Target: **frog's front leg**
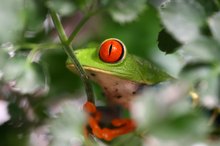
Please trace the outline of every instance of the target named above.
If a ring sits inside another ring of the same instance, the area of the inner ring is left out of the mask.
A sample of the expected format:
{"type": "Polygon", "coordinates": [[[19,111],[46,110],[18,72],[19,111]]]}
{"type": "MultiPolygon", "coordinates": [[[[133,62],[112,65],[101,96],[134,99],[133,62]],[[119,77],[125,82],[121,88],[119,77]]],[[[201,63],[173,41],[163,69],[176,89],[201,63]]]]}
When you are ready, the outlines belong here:
{"type": "Polygon", "coordinates": [[[104,140],[109,141],[121,135],[126,134],[135,130],[135,123],[133,120],[129,119],[113,119],[111,122],[113,128],[101,128],[99,124],[100,121],[102,117],[101,112],[97,110],[95,105],[94,104],[90,102],[86,102],[84,105],[84,109],[88,114],[89,112],[88,123],[88,124],[92,130],[92,133],[97,137],[104,140]]]}

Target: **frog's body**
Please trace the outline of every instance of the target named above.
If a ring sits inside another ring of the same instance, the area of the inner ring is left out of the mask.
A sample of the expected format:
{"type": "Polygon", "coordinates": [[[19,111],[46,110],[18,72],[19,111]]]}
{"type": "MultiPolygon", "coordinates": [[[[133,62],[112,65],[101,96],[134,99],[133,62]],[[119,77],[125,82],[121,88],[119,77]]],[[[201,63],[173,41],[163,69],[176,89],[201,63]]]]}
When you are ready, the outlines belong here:
{"type": "MultiPolygon", "coordinates": [[[[119,104],[125,107],[128,107],[130,101],[137,93],[141,86],[146,85],[150,85],[158,83],[167,80],[170,76],[152,65],[147,61],[140,58],[134,55],[126,54],[126,58],[119,62],[112,64],[106,63],[99,59],[99,56],[96,48],[85,48],[87,49],[82,49],[75,51],[75,53],[79,61],[88,74],[89,78],[93,80],[99,84],[102,88],[106,96],[109,100],[109,102],[119,104]]],[[[74,66],[69,59],[67,62],[67,67],[75,72],[74,66]]]]}
{"type": "Polygon", "coordinates": [[[98,70],[90,69],[91,70],[87,71],[90,79],[98,83],[101,87],[103,91],[105,96],[107,97],[108,105],[115,105],[117,104],[122,106],[128,109],[130,101],[133,99],[138,92],[138,91],[143,85],[143,84],[128,80],[120,78],[119,77],[110,75],[103,72],[99,72],[98,70]]]}
{"type": "MultiPolygon", "coordinates": [[[[158,83],[166,80],[172,78],[169,75],[157,68],[147,61],[143,59],[133,55],[126,53],[126,49],[123,43],[117,39],[108,39],[102,43],[100,49],[92,48],[81,49],[74,52],[77,58],[84,69],[87,73],[90,79],[93,80],[99,84],[103,90],[105,95],[108,99],[109,105],[113,105],[117,104],[127,108],[129,107],[130,103],[139,91],[138,90],[144,85],[150,85],[158,83]]],[[[119,125],[124,125],[124,127],[120,127],[117,131],[112,131],[108,129],[104,128],[104,130],[99,128],[97,129],[99,120],[92,116],[92,120],[88,123],[94,131],[93,132],[97,137],[109,140],[119,135],[124,134],[130,131],[134,130],[134,124],[129,120],[119,119],[116,124],[112,121],[114,126],[118,127],[118,122],[120,123],[119,125]]],[[[69,59],[67,62],[67,67],[71,70],[75,72],[75,68],[69,59]]],[[[89,111],[94,111],[94,105],[89,104],[89,111]]],[[[96,109],[95,112],[98,116],[96,109]]]]}

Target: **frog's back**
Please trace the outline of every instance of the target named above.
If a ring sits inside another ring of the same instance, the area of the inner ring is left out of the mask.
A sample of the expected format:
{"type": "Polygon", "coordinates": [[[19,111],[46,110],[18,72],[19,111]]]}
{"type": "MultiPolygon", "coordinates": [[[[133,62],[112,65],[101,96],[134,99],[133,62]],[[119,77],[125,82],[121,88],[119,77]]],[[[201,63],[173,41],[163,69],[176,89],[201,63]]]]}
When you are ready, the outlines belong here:
{"type": "Polygon", "coordinates": [[[129,58],[134,58],[131,60],[135,60],[134,63],[133,73],[134,73],[138,74],[136,79],[135,79],[137,82],[149,85],[155,84],[166,81],[174,78],[159,68],[148,61],[144,59],[137,56],[131,55],[130,54],[129,58]]]}

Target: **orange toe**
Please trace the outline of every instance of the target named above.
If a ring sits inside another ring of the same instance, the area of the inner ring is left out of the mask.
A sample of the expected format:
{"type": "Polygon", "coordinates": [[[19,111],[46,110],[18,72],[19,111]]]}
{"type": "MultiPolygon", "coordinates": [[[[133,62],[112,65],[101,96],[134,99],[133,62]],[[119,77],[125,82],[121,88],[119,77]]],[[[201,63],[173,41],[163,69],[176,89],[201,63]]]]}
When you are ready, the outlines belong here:
{"type": "Polygon", "coordinates": [[[130,121],[130,119],[113,119],[112,122],[111,122],[113,126],[118,127],[124,125],[130,121]]]}
{"type": "Polygon", "coordinates": [[[98,124],[98,123],[94,118],[90,117],[89,120],[89,125],[92,130],[92,132],[96,137],[101,138],[102,138],[102,131],[99,125],[98,124]]]}
{"type": "Polygon", "coordinates": [[[96,107],[93,103],[89,102],[86,102],[83,107],[84,111],[88,113],[95,113],[96,111],[96,107]]]}

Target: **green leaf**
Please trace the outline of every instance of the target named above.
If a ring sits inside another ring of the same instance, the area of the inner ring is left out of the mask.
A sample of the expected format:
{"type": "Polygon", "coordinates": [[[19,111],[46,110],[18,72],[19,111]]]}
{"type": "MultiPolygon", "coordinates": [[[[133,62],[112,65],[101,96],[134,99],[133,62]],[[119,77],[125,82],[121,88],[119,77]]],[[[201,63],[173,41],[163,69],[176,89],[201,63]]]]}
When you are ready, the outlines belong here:
{"type": "MultiPolygon", "coordinates": [[[[4,63],[8,61],[7,60],[9,57],[9,55],[6,50],[7,47],[0,47],[0,73],[1,74],[3,66],[6,64],[4,63]]],[[[0,79],[1,79],[1,75],[0,75],[0,79]]]]}
{"type": "Polygon", "coordinates": [[[42,67],[38,64],[33,62],[34,63],[29,63],[27,62],[25,57],[23,56],[16,55],[15,57],[8,59],[7,63],[4,65],[3,70],[3,77],[4,81],[9,82],[10,82],[14,90],[15,90],[23,94],[39,94],[46,93],[48,89],[47,84],[46,78],[42,67]]]}
{"type": "Polygon", "coordinates": [[[69,103],[65,103],[60,107],[61,109],[61,113],[57,114],[55,119],[52,119],[50,123],[50,132],[52,137],[51,146],[65,146],[82,145],[84,137],[83,136],[83,128],[85,119],[84,114],[75,104],[75,106],[69,103]]]}
{"type": "Polygon", "coordinates": [[[0,44],[7,42],[14,42],[22,40],[24,33],[31,30],[32,31],[38,31],[38,30],[43,28],[43,23],[45,19],[47,13],[47,9],[44,6],[44,1],[42,0],[37,1],[35,0],[27,0],[29,1],[21,0],[3,0],[1,1],[0,10],[0,44]]]}
{"type": "Polygon", "coordinates": [[[201,28],[205,21],[205,12],[203,8],[199,3],[194,0],[184,0],[186,1],[180,0],[173,0],[168,4],[167,3],[166,7],[160,10],[160,13],[162,21],[168,31],[180,42],[184,43],[189,42],[197,38],[201,35],[200,32],[200,26],[201,28]]]}
{"type": "Polygon", "coordinates": [[[108,10],[108,11],[112,17],[116,22],[123,23],[130,22],[136,19],[141,12],[146,8],[146,0],[135,0],[137,1],[129,0],[116,0],[112,2],[108,10]]]}
{"type": "Polygon", "coordinates": [[[220,42],[220,12],[217,13],[208,19],[208,23],[210,27],[212,33],[215,39],[219,42],[220,42]]]}
{"type": "Polygon", "coordinates": [[[24,6],[25,10],[25,17],[26,15],[25,19],[27,28],[26,28],[29,32],[30,30],[32,31],[36,31],[43,28],[43,23],[46,18],[47,13],[47,9],[44,5],[44,0],[29,0],[24,2],[25,8],[24,6]]]}
{"type": "Polygon", "coordinates": [[[192,61],[197,62],[201,62],[199,61],[207,62],[205,61],[211,62],[219,60],[219,57],[220,53],[218,44],[213,40],[208,38],[202,37],[200,38],[182,46],[180,47],[182,48],[178,49],[182,51],[182,54],[187,62],[192,61]]]}
{"type": "Polygon", "coordinates": [[[208,122],[208,118],[204,116],[201,110],[198,110],[192,107],[192,103],[186,98],[188,93],[188,87],[184,84],[180,82],[175,82],[177,83],[166,84],[163,86],[148,88],[146,92],[138,99],[134,102],[132,106],[133,118],[135,118],[138,124],[140,132],[148,131],[147,136],[152,135],[157,137],[161,140],[165,140],[163,139],[174,141],[179,144],[185,141],[190,142],[196,142],[200,139],[204,137],[209,131],[208,122]],[[193,137],[193,139],[190,138],[193,137]]]}
{"type": "Polygon", "coordinates": [[[54,97],[59,97],[59,95],[67,94],[69,93],[70,94],[74,93],[82,87],[80,83],[80,77],[67,69],[66,64],[67,57],[64,51],[60,49],[54,49],[53,51],[49,50],[43,52],[42,54],[41,61],[47,66],[50,79],[49,85],[50,87],[49,96],[53,98],[54,97]]]}
{"type": "Polygon", "coordinates": [[[23,11],[24,13],[23,7],[23,1],[21,0],[1,0],[0,9],[0,44],[6,42],[13,42],[20,38],[21,38],[23,26],[24,26],[24,16],[23,11]]]}
{"type": "Polygon", "coordinates": [[[219,0],[209,0],[210,1],[204,0],[197,0],[204,8],[205,11],[207,16],[209,16],[218,11],[218,4],[217,6],[218,1],[220,2],[219,0]]]}
{"type": "Polygon", "coordinates": [[[133,132],[134,133],[129,133],[121,136],[113,140],[109,146],[141,146],[142,144],[142,139],[143,141],[142,137],[141,137],[137,135],[133,132]]]}
{"type": "Polygon", "coordinates": [[[86,6],[88,6],[91,2],[91,0],[73,0],[75,1],[71,0],[49,0],[47,3],[47,4],[49,8],[54,10],[58,13],[63,16],[72,14],[74,12],[77,10],[86,8],[86,6]]]}
{"type": "MultiPolygon", "coordinates": [[[[218,66],[216,66],[216,64],[204,62],[188,62],[183,68],[180,75],[182,79],[192,85],[193,87],[200,96],[201,100],[204,98],[207,99],[207,96],[210,100],[215,101],[216,106],[218,103],[218,96],[219,84],[218,86],[219,81],[218,77],[220,72],[220,70],[218,66]]],[[[205,101],[203,104],[206,105],[205,101]]],[[[208,104],[211,102],[207,103],[208,104]]]]}
{"type": "Polygon", "coordinates": [[[27,146],[28,144],[29,133],[28,132],[30,131],[28,126],[26,128],[25,126],[21,124],[23,126],[13,125],[13,126],[8,124],[4,124],[6,125],[0,126],[0,130],[1,144],[3,146],[11,146],[15,145],[20,146],[27,146]]]}
{"type": "Polygon", "coordinates": [[[68,15],[72,13],[76,10],[76,6],[74,5],[73,1],[69,0],[63,0],[65,1],[57,0],[49,0],[47,4],[49,8],[54,10],[61,15],[68,15]]]}

